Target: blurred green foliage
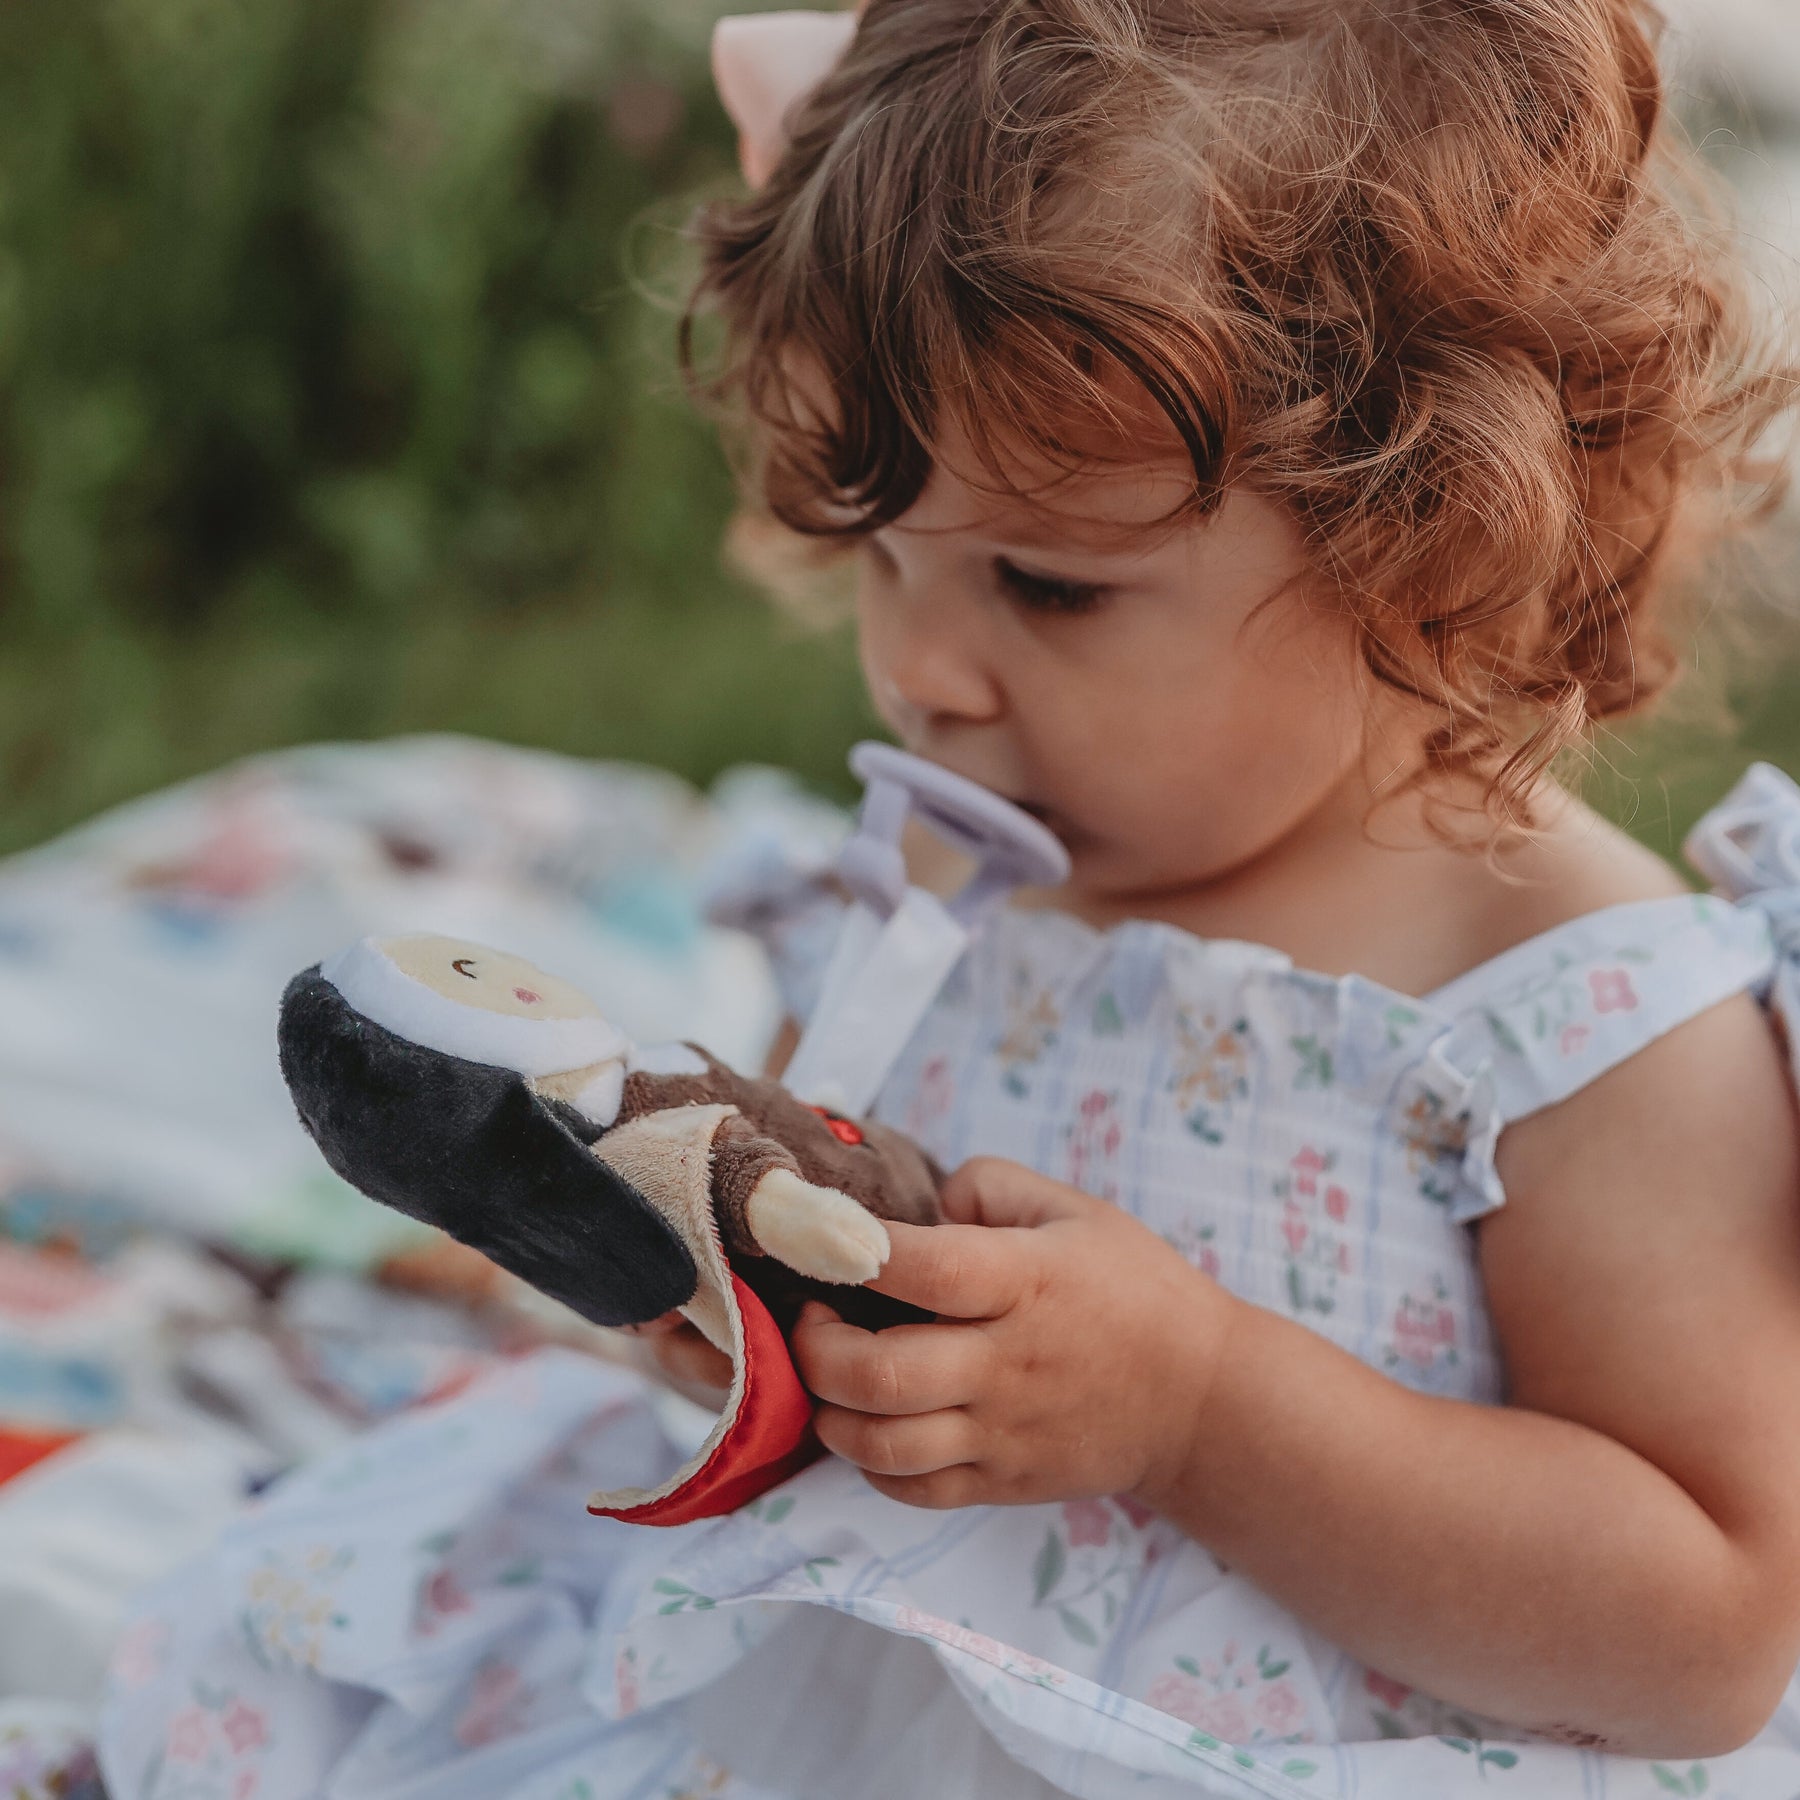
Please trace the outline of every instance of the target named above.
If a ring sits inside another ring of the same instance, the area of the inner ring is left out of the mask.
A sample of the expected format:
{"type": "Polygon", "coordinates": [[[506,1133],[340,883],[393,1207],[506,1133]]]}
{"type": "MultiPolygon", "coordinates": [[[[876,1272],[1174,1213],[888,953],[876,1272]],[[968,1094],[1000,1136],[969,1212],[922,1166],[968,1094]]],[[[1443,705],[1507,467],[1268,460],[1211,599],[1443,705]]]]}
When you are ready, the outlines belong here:
{"type": "MultiPolygon", "coordinates": [[[[29,842],[101,806],[256,749],[299,740],[445,728],[664,764],[699,780],[740,758],[776,759],[826,783],[841,778],[843,747],[871,724],[843,638],[800,635],[720,568],[730,482],[711,432],[679,393],[670,314],[644,288],[679,293],[679,223],[696,196],[732,179],[731,134],[709,91],[704,48],[714,9],[706,0],[8,0],[0,9],[0,849],[29,842]]],[[[1744,757],[1715,732],[1669,730],[1647,764],[1608,744],[1629,779],[1599,784],[1608,805],[1664,846],[1744,757]]],[[[1785,687],[1753,709],[1749,746],[1800,761],[1800,710],[1785,687]]]]}
{"type": "Polygon", "coordinates": [[[678,292],[678,224],[695,195],[730,178],[731,137],[706,80],[708,7],[670,0],[11,0],[0,11],[0,845],[25,842],[97,806],[255,747],[443,725],[667,763],[697,777],[746,754],[833,773],[864,719],[845,645],[800,639],[719,570],[730,483],[711,433],[680,396],[669,315],[641,292],[644,274],[678,292]]]}

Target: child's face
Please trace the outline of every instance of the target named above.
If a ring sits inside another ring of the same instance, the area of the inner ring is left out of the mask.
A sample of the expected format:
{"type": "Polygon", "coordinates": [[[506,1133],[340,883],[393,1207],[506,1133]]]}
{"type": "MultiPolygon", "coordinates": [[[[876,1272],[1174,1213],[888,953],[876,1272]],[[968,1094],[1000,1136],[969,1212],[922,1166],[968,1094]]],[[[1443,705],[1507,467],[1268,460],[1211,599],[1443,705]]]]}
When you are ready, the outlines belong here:
{"type": "Polygon", "coordinates": [[[905,745],[1027,806],[1055,830],[1073,855],[1075,891],[1098,900],[1124,901],[1205,883],[1246,865],[1310,822],[1367,808],[1366,731],[1374,695],[1349,622],[1305,598],[1306,563],[1297,531],[1284,510],[1236,489],[1212,518],[1167,532],[1148,529],[1183,493],[1183,473],[1171,464],[1072,482],[1057,491],[1054,516],[984,493],[939,462],[923,495],[902,518],[863,543],[857,588],[861,660],[877,709],[905,745]]]}

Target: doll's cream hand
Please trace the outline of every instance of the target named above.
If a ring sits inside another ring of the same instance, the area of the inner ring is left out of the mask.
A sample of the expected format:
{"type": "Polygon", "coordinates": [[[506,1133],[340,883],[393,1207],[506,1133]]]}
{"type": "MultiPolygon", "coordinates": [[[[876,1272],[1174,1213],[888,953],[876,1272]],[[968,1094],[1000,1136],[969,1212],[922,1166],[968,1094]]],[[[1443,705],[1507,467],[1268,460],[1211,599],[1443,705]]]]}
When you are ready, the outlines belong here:
{"type": "Polygon", "coordinates": [[[890,1223],[892,1256],[875,1289],[940,1314],[938,1321],[869,1332],[845,1324],[816,1301],[803,1311],[792,1340],[797,1367],[822,1405],[815,1424],[825,1446],[862,1467],[874,1487],[896,1499],[932,1508],[1158,1492],[1174,1470],[1192,1467],[1192,1438],[1239,1303],[1129,1214],[1015,1164],[983,1158],[962,1166],[943,1193],[947,1223],[930,1229],[890,1223]]]}
{"type": "Polygon", "coordinates": [[[889,1236],[882,1222],[841,1192],[809,1183],[791,1169],[775,1168],[761,1177],[746,1206],[745,1221],[760,1250],[803,1275],[831,1283],[860,1284],[878,1275],[889,1255],[889,1236]]]}

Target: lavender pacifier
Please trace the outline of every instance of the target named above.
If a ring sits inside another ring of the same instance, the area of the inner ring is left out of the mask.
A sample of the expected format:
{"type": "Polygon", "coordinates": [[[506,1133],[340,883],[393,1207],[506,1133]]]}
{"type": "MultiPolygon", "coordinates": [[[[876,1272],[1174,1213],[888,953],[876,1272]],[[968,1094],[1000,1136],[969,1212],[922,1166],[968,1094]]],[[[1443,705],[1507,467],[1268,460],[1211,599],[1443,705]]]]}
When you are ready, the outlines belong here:
{"type": "Polygon", "coordinates": [[[785,1075],[788,1086],[803,1099],[850,1113],[865,1112],[982,921],[1014,890],[1023,886],[1057,886],[1069,876],[1069,854],[1039,821],[989,790],[928,761],[884,744],[866,741],[853,749],[850,765],[866,786],[856,828],[840,853],[837,872],[855,899],[822,983],[819,1001],[785,1075]],[[946,903],[907,882],[901,840],[907,821],[914,816],[977,866],[960,891],[946,903]]]}

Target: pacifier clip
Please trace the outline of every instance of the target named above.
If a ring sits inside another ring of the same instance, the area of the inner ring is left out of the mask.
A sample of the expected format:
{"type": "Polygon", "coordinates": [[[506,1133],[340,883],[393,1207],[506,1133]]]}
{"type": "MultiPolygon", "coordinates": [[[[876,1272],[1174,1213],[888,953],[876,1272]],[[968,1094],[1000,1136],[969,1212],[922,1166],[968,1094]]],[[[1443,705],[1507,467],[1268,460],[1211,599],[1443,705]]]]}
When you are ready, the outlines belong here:
{"type": "Polygon", "coordinates": [[[1069,854],[1048,828],[993,792],[922,758],[878,742],[863,742],[851,753],[850,766],[866,786],[856,828],[840,852],[836,872],[854,899],[822,981],[820,997],[783,1079],[793,1092],[810,1103],[851,1115],[867,1112],[947,978],[986,919],[1019,887],[1059,885],[1069,877],[1069,854]],[[906,826],[915,817],[976,866],[962,888],[946,902],[907,881],[901,840],[906,826]]]}

